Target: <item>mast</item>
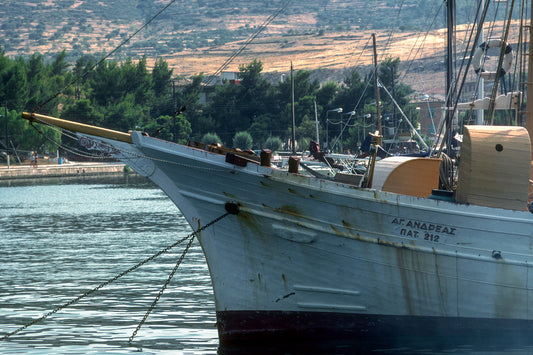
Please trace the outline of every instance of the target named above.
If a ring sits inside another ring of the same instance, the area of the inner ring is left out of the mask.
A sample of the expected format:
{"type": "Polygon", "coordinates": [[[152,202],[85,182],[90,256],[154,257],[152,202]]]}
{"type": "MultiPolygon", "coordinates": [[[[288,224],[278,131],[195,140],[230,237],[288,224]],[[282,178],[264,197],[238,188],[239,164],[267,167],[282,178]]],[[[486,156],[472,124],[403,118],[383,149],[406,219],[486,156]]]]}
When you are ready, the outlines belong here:
{"type": "Polygon", "coordinates": [[[292,116],[292,153],[296,155],[296,148],[295,129],[295,114],[294,93],[294,85],[293,68],[293,64],[291,60],[291,96],[292,116]]]}
{"type": "Polygon", "coordinates": [[[454,87],[455,69],[454,65],[455,61],[455,16],[456,12],[455,7],[455,0],[447,0],[447,31],[446,74],[446,114],[445,118],[446,128],[446,147],[448,156],[451,152],[453,118],[454,111],[450,109],[454,106],[456,92],[454,87]]]}
{"type": "MultiPolygon", "coordinates": [[[[533,27],[531,21],[533,21],[533,17],[530,17],[529,34],[529,38],[530,46],[528,50],[528,67],[527,86],[526,84],[528,96],[530,95],[533,96],[533,50],[531,47],[531,40],[533,37],[533,27]]],[[[526,128],[532,141],[532,162],[533,160],[533,98],[529,99],[529,97],[526,104],[526,128]]],[[[531,9],[531,16],[533,16],[533,3],[531,9]]],[[[533,174],[530,173],[530,180],[532,176],[533,178],[533,174]]]]}
{"type": "MultiPolygon", "coordinates": [[[[529,30],[529,35],[528,58],[528,69],[527,82],[526,89],[528,96],[533,93],[533,51],[531,47],[531,40],[533,37],[533,1],[531,1],[530,10],[531,12],[529,30]]],[[[532,145],[531,152],[532,156],[531,157],[532,163],[533,161],[533,99],[527,99],[526,108],[526,128],[529,134],[530,140],[532,145]]],[[[533,177],[533,164],[530,164],[530,182],[533,177]]],[[[529,192],[530,197],[533,190],[532,185],[530,183],[529,192]]]]}
{"type": "MultiPolygon", "coordinates": [[[[483,99],[484,97],[484,81],[483,77],[479,76],[478,93],[478,99],[483,99]]],[[[483,109],[479,109],[476,113],[476,125],[483,125],[484,123],[484,111],[483,109]]],[[[478,44],[477,42],[476,45],[477,46],[482,43],[483,43],[484,34],[483,33],[484,26],[483,25],[483,21],[481,18],[479,21],[478,30],[480,33],[478,44]]],[[[485,0],[480,0],[480,8],[484,8],[485,4],[485,0]]]]}
{"type": "Polygon", "coordinates": [[[319,128],[318,119],[317,108],[316,101],[314,101],[315,120],[316,136],[316,141],[318,145],[319,146],[320,146],[319,135],[319,128]]]}
{"type": "Polygon", "coordinates": [[[7,103],[8,102],[4,102],[4,107],[5,127],[5,142],[6,152],[7,164],[8,170],[10,167],[10,152],[9,145],[8,122],[7,103]]]}
{"type": "Polygon", "coordinates": [[[381,124],[381,119],[380,96],[380,92],[378,82],[378,65],[377,58],[376,41],[376,37],[374,32],[372,35],[373,42],[374,62],[374,81],[376,101],[377,119],[377,129],[379,137],[379,141],[378,144],[380,145],[382,144],[381,139],[381,131],[382,133],[381,124]]]}

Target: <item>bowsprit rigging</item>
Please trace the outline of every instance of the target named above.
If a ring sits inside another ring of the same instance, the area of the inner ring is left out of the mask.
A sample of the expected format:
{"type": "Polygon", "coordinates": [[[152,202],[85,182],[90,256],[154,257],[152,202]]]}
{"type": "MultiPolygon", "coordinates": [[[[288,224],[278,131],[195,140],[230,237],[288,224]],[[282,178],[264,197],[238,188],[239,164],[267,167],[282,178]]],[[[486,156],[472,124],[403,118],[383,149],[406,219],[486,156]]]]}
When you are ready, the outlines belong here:
{"type": "MultiPolygon", "coordinates": [[[[128,42],[172,5],[177,0],[172,0],[144,24],[101,59],[84,72],[75,78],[64,87],[32,110],[31,114],[37,113],[44,106],[56,98],[67,89],[89,74],[92,71],[106,60],[128,42]]],[[[279,9],[269,16],[244,43],[229,57],[225,61],[209,78],[205,84],[210,84],[216,77],[219,74],[232,63],[234,59],[238,57],[268,26],[272,22],[291,4],[292,0],[286,0],[279,9]]],[[[166,127],[181,114],[184,112],[193,99],[194,95],[191,95],[180,107],[165,124],[155,131],[152,135],[154,137],[158,136],[162,130],[166,127]]],[[[43,135],[34,125],[31,126],[43,135]]],[[[78,152],[79,155],[86,155],[82,152],[78,152]]],[[[62,146],[56,142],[53,142],[59,146],[62,146]]]]}

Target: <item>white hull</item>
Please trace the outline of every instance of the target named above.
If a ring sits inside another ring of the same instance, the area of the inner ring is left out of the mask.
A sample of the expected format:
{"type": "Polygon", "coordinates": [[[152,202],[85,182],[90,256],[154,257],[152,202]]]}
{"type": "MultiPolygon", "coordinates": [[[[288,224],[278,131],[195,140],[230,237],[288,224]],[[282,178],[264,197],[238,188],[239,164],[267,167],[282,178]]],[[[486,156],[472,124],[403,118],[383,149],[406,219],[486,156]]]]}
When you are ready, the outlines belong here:
{"type": "Polygon", "coordinates": [[[354,327],[363,326],[368,334],[372,333],[371,325],[380,320],[423,319],[419,326],[430,332],[435,320],[459,319],[463,322],[498,325],[492,321],[516,321],[529,327],[533,314],[533,219],[532,213],[466,205],[390,193],[301,176],[253,164],[241,167],[226,163],[224,156],[143,136],[133,131],[133,144],[104,140],[118,150],[113,152],[128,165],[160,186],[182,212],[194,229],[224,214],[227,201],[240,206],[238,215],[230,215],[201,233],[200,240],[212,277],[221,337],[262,331],[262,324],[270,329],[283,331],[284,315],[297,314],[326,316],[353,315],[354,327]],[[271,315],[277,319],[269,324],[264,315],[271,315]],[[237,320],[231,320],[232,314],[238,314],[237,320]]]}

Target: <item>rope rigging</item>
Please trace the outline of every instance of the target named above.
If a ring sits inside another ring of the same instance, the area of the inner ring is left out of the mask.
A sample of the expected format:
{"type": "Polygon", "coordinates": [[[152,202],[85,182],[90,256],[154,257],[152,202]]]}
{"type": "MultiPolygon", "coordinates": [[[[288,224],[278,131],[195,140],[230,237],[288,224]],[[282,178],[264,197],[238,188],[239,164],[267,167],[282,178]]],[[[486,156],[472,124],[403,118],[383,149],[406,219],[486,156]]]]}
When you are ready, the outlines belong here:
{"type": "MultiPolygon", "coordinates": [[[[289,6],[292,0],[287,0],[276,12],[269,16],[247,40],[213,73],[205,83],[209,85],[235,58],[241,54],[252,41],[256,39],[263,30],[289,6]]],[[[148,25],[171,5],[177,0],[172,0],[148,21],[114,49],[84,73],[73,80],[64,88],[51,97],[32,111],[32,113],[36,113],[40,108],[54,99],[64,91],[82,78],[86,76],[99,65],[148,25]]],[[[48,140],[65,150],[76,155],[89,158],[104,159],[105,155],[93,155],[74,148],[67,147],[48,136],[34,125],[30,124],[36,131],[48,140]]],[[[183,105],[174,113],[171,119],[153,133],[152,136],[155,137],[175,119],[179,115],[185,111],[187,106],[193,101],[195,95],[190,95],[183,105]]],[[[57,128],[47,124],[50,127],[57,130],[57,128]]],[[[59,130],[61,134],[65,134],[63,130],[59,130]]],[[[78,138],[68,137],[74,139],[78,138]]]]}
{"type": "MultiPolygon", "coordinates": [[[[205,85],[210,85],[222,71],[228,67],[234,59],[240,55],[246,48],[249,44],[253,42],[266,27],[280,14],[288,7],[292,0],[287,0],[277,11],[268,17],[248,39],[229,57],[225,60],[223,64],[209,77],[205,83],[205,85]]],[[[181,106],[173,115],[171,119],[169,120],[152,134],[152,137],[156,137],[164,129],[178,116],[185,111],[187,106],[191,103],[194,98],[194,95],[191,95],[181,106]]]]}
{"type": "MultiPolygon", "coordinates": [[[[447,101],[452,92],[457,90],[451,114],[452,118],[457,110],[458,98],[460,97],[466,81],[466,75],[471,65],[475,50],[475,45],[472,45],[471,52],[467,59],[466,59],[468,51],[465,51],[460,69],[457,75],[454,79],[455,83],[447,94],[447,101]],[[462,79],[460,85],[456,85],[460,76],[462,79]],[[464,68],[464,74],[462,74],[464,68]],[[458,86],[458,90],[455,88],[458,86]]],[[[490,1],[487,1],[484,6],[480,16],[479,15],[481,8],[481,4],[479,4],[476,14],[476,20],[479,18],[480,25],[473,41],[472,40],[472,30],[468,40],[467,49],[472,44],[478,43],[481,35],[481,31],[480,29],[486,18],[490,3],[490,1]]],[[[446,127],[446,131],[444,131],[445,121],[442,119],[439,129],[437,142],[442,138],[439,149],[441,153],[448,140],[448,135],[451,135],[450,127],[446,127]]]]}
{"type": "MultiPolygon", "coordinates": [[[[96,154],[89,154],[85,152],[75,148],[68,147],[52,138],[47,135],[34,124],[34,122],[30,122],[30,125],[42,136],[58,147],[66,151],[75,155],[87,158],[94,159],[104,159],[108,157],[104,153],[96,154]]],[[[62,135],[74,140],[77,140],[73,133],[66,133],[69,131],[62,129],[58,129],[57,127],[48,124],[42,121],[37,118],[34,119],[40,123],[47,126],[54,130],[58,131],[62,135]]]]}
{"type": "Polygon", "coordinates": [[[56,98],[67,89],[76,83],[81,79],[84,78],[97,67],[100,65],[123,46],[131,40],[135,36],[152,22],[166,10],[174,3],[178,0],[172,0],[166,5],[158,12],[153,16],[144,24],[124,40],[116,47],[93,65],[82,74],[78,76],[72,80],[62,89],[57,92],[49,98],[32,110],[31,113],[37,113],[42,107],[50,102],[56,98]]]}
{"type": "Polygon", "coordinates": [[[236,213],[235,213],[226,206],[227,212],[201,227],[189,235],[166,247],[128,269],[110,279],[99,284],[99,285],[77,297],[57,307],[40,317],[35,319],[13,331],[6,334],[0,338],[0,341],[4,341],[29,327],[38,323],[46,319],[56,313],[78,302],[86,297],[107,286],[117,280],[172,249],[178,245],[189,239],[189,242],[173,270],[147,313],[129,340],[131,342],[142,325],[155,306],[155,305],[163,293],[186,254],[195,237],[201,232],[231,214],[238,214],[238,208],[236,213]]]}
{"type": "MultiPolygon", "coordinates": [[[[489,109],[488,114],[490,119],[489,124],[492,125],[494,120],[495,98],[497,93],[499,80],[501,78],[497,77],[494,80],[494,84],[492,90],[491,98],[489,104],[489,109]]],[[[508,38],[510,29],[511,22],[515,1],[516,0],[512,0],[509,11],[507,22],[504,33],[503,38],[503,43],[507,43],[508,38]]],[[[505,49],[503,44],[500,49],[500,53],[498,61],[497,73],[501,73],[504,56],[505,49]]]]}
{"type": "MultiPolygon", "coordinates": [[[[138,158],[151,160],[151,161],[174,165],[183,167],[215,172],[226,171],[225,169],[217,169],[181,163],[166,159],[151,157],[131,151],[126,151],[114,146],[113,148],[121,154],[120,160],[124,162],[138,158]]],[[[106,153],[94,154],[90,154],[75,148],[69,148],[50,137],[40,130],[35,125],[31,124],[34,129],[46,139],[57,145],[60,148],[77,155],[84,157],[95,159],[105,159],[109,157],[106,153]]],[[[36,116],[34,120],[55,130],[61,134],[78,142],[79,138],[74,131],[72,132],[65,129],[61,129],[42,121],[36,116]]]]}

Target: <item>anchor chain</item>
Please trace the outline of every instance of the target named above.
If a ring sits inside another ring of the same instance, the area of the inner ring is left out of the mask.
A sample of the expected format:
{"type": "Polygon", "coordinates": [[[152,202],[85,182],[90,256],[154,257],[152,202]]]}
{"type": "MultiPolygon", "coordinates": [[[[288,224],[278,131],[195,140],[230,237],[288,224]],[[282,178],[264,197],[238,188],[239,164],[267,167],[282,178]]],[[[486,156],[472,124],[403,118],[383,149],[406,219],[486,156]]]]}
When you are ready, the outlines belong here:
{"type": "Polygon", "coordinates": [[[162,287],[141,321],[136,328],[127,342],[131,345],[134,338],[153,310],[172,279],[175,273],[183,260],[191,245],[194,239],[194,235],[193,235],[181,255],[171,273],[170,273],[168,278],[162,287]]]}
{"type": "MultiPolygon", "coordinates": [[[[213,220],[192,233],[172,244],[166,247],[158,252],[112,278],[104,282],[92,289],[87,291],[81,295],[59,306],[40,317],[1,337],[0,336],[0,341],[3,341],[37,323],[44,320],[50,316],[65,308],[74,304],[95,292],[107,286],[118,279],[124,276],[165,253],[186,240],[191,239],[186,249],[188,249],[194,238],[196,236],[201,232],[224,218],[230,214],[230,212],[227,212],[213,220]]],[[[181,256],[184,257],[185,253],[181,256]]],[[[181,263],[180,259],[179,263],[181,263]]]]}

